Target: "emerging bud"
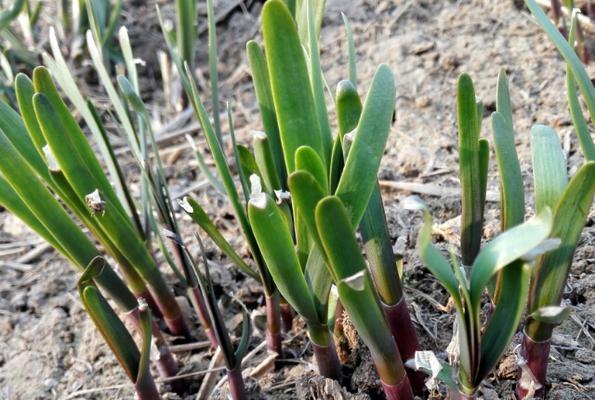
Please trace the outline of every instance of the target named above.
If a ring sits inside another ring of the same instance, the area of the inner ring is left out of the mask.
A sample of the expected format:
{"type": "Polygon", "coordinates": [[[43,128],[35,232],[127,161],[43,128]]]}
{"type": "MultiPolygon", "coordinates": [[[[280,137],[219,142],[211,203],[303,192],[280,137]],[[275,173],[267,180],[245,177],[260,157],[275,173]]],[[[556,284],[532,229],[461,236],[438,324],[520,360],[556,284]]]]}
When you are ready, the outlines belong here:
{"type": "Polygon", "coordinates": [[[102,200],[98,188],[96,190],[90,193],[85,196],[85,201],[87,205],[90,209],[92,216],[99,212],[103,214],[105,213],[105,202],[102,200]]]}
{"type": "Polygon", "coordinates": [[[193,207],[189,204],[188,199],[188,197],[184,197],[183,199],[178,199],[178,204],[186,213],[191,214],[195,211],[194,210],[193,207]]]}
{"type": "Polygon", "coordinates": [[[250,202],[256,207],[262,209],[266,208],[266,194],[262,192],[262,187],[260,178],[255,173],[250,176],[251,189],[250,202]]]}

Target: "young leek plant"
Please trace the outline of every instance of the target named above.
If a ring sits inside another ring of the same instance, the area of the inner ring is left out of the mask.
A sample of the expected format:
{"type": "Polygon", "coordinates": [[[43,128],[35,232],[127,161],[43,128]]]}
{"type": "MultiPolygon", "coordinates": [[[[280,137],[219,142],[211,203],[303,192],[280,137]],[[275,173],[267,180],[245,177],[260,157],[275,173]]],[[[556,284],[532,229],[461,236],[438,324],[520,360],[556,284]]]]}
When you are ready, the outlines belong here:
{"type": "Polygon", "coordinates": [[[465,268],[458,264],[453,250],[451,253],[451,262],[431,243],[432,229],[432,218],[426,206],[419,200],[411,200],[410,208],[423,210],[424,223],[418,237],[418,250],[421,258],[430,271],[453,297],[457,313],[458,341],[458,365],[449,366],[444,364],[436,371],[427,371],[438,375],[449,387],[451,398],[474,399],[483,380],[496,365],[515,333],[521,317],[527,296],[529,282],[535,257],[551,247],[547,241],[552,229],[552,213],[549,208],[545,208],[535,217],[502,233],[484,246],[473,262],[468,277],[465,268]],[[482,323],[481,313],[482,297],[487,286],[500,270],[504,270],[508,279],[502,286],[500,300],[494,308],[486,323],[482,323]]]}
{"type": "Polygon", "coordinates": [[[577,14],[573,13],[568,43],[533,0],[526,0],[527,5],[540,25],[555,45],[567,64],[567,92],[572,119],[586,162],[569,181],[566,165],[557,134],[550,128],[540,125],[534,126],[531,133],[536,211],[548,206],[554,210],[554,224],[551,236],[562,240],[559,248],[539,258],[532,278],[520,360],[522,364],[517,391],[518,398],[544,398],[549,353],[553,329],[560,324],[568,313],[568,309],[561,305],[562,295],[577,244],[588,216],[595,192],[595,147],[581,109],[578,97],[577,86],[587,106],[592,124],[595,120],[595,89],[572,46],[576,34],[577,14]]]}
{"type": "Polygon", "coordinates": [[[22,75],[17,80],[17,96],[27,131],[23,138],[14,139],[28,144],[18,149],[26,159],[33,157],[43,164],[37,166],[37,171],[51,188],[55,188],[58,195],[106,248],[109,253],[119,262],[122,271],[134,292],[156,304],[155,310],[160,311],[172,333],[188,337],[189,331],[179,306],[174,298],[132,221],[111,186],[83,133],[60,97],[46,68],[40,67],[34,71],[34,82],[22,75]],[[38,171],[45,167],[45,173],[38,171]]]}
{"type": "MultiPolygon", "coordinates": [[[[416,351],[420,350],[415,330],[408,311],[403,291],[401,280],[396,267],[398,262],[393,250],[379,186],[377,182],[372,192],[368,205],[360,223],[359,228],[368,260],[370,272],[386,318],[397,343],[402,359],[407,360],[414,358],[416,351]]],[[[354,83],[356,79],[355,62],[350,62],[350,81],[340,81],[337,89],[336,102],[339,129],[337,138],[334,143],[330,169],[330,181],[331,190],[336,187],[344,166],[344,160],[348,155],[353,133],[345,140],[345,135],[355,130],[361,116],[362,106],[354,83]]],[[[409,377],[415,393],[420,394],[424,389],[424,374],[408,368],[409,377]]],[[[350,58],[353,58],[353,52],[350,52],[350,58]]]]}
{"type": "MultiPolygon", "coordinates": [[[[42,237],[77,268],[82,272],[92,260],[101,254],[54,197],[50,189],[55,193],[59,193],[60,187],[52,181],[51,175],[59,177],[55,172],[50,170],[35,149],[18,114],[4,103],[0,103],[0,136],[2,163],[0,163],[0,203],[42,237]]],[[[96,275],[95,280],[131,320],[135,326],[140,327],[138,315],[135,311],[137,304],[135,295],[140,298],[144,295],[150,295],[141,278],[133,271],[127,276],[130,287],[141,287],[134,295],[115,272],[106,265],[101,274],[96,275]]],[[[158,328],[154,324],[155,343],[159,351],[157,366],[162,375],[171,376],[177,374],[177,365],[158,328]]],[[[73,198],[64,197],[64,201],[68,206],[73,198]]]]}
{"type": "Polygon", "coordinates": [[[350,216],[342,201],[336,196],[327,196],[317,203],[315,213],[315,220],[318,233],[336,283],[340,300],[343,306],[349,315],[360,336],[369,348],[377,370],[387,399],[397,399],[402,400],[413,399],[413,394],[406,371],[394,339],[385,319],[363,257],[359,248],[355,232],[350,220],[350,216]]]}
{"type": "Polygon", "coordinates": [[[521,353],[521,368],[517,391],[519,398],[544,398],[546,375],[553,329],[564,320],[570,311],[561,302],[563,293],[575,250],[588,217],[595,193],[595,161],[586,162],[569,181],[566,166],[558,136],[552,129],[541,125],[536,125],[532,128],[531,137],[536,213],[548,207],[554,210],[554,216],[551,237],[560,239],[561,243],[558,248],[538,258],[531,282],[521,353]]]}
{"type": "Polygon", "coordinates": [[[129,332],[96,285],[94,280],[101,274],[106,263],[102,257],[95,257],[87,267],[78,282],[78,289],[81,300],[87,312],[129,378],[133,382],[138,400],[160,400],[161,398],[150,372],[150,357],[152,345],[152,322],[147,303],[141,297],[138,301],[138,306],[137,310],[139,317],[142,336],[142,343],[140,352],[129,332]]]}
{"type": "MultiPolygon", "coordinates": [[[[185,199],[191,206],[192,211],[189,215],[211,238],[230,259],[246,274],[260,280],[264,288],[267,326],[266,337],[268,349],[278,354],[282,354],[279,293],[269,273],[255,239],[253,230],[249,223],[246,211],[246,206],[242,201],[233,179],[232,171],[216,131],[208,116],[206,109],[200,98],[193,75],[187,64],[184,64],[176,50],[173,32],[168,30],[160,17],[160,21],[171,59],[176,66],[180,75],[184,89],[202,128],[214,159],[218,174],[247,242],[252,256],[258,269],[257,273],[247,265],[218,231],[213,223],[198,203],[191,199],[185,199]]],[[[244,191],[244,198],[248,198],[247,183],[242,179],[242,187],[244,191]]],[[[234,153],[236,156],[236,165],[240,165],[237,149],[234,153]]],[[[210,52],[209,57],[216,58],[216,54],[210,52]]],[[[230,122],[230,132],[233,138],[232,124],[230,122]]],[[[219,101],[217,98],[213,98],[213,102],[219,101]]],[[[245,177],[242,172],[239,177],[245,177]]]]}
{"type": "MultiPolygon", "coordinates": [[[[560,248],[538,258],[531,283],[526,321],[521,350],[521,368],[517,391],[519,398],[543,397],[545,392],[545,383],[552,331],[567,315],[568,310],[560,305],[561,297],[574,252],[587,217],[595,191],[595,163],[591,160],[581,167],[573,179],[568,183],[565,162],[558,137],[554,131],[544,126],[536,125],[531,132],[536,208],[537,212],[546,207],[554,209],[554,219],[551,237],[561,239],[560,248]]],[[[492,121],[503,192],[503,220],[509,225],[522,219],[518,205],[523,198],[519,164],[514,147],[514,142],[508,93],[505,79],[501,75],[499,83],[498,110],[492,117],[492,121]]],[[[497,293],[507,279],[503,277],[496,288],[497,293]]],[[[494,301],[500,301],[498,295],[494,301]]]]}

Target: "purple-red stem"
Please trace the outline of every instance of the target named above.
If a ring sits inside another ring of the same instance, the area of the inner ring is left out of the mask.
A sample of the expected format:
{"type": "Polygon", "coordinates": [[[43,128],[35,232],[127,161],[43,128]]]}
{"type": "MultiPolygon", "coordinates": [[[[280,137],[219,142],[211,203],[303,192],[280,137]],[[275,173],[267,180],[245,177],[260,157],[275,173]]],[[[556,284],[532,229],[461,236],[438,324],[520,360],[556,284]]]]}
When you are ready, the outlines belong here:
{"type": "Polygon", "coordinates": [[[204,298],[199,288],[188,288],[187,291],[194,308],[197,313],[200,322],[203,327],[206,335],[211,344],[212,348],[216,349],[219,344],[215,334],[213,330],[204,298]]]}
{"type": "Polygon", "coordinates": [[[293,327],[293,323],[294,313],[292,307],[285,301],[280,301],[280,308],[282,327],[283,332],[290,332],[293,327]]]}
{"type": "Polygon", "coordinates": [[[265,335],[266,337],[267,347],[270,351],[275,352],[282,358],[281,322],[281,312],[279,298],[278,294],[276,293],[271,296],[265,296],[266,321],[267,325],[267,329],[265,335]]]}
{"type": "MultiPolygon", "coordinates": [[[[399,352],[404,363],[408,360],[415,358],[415,352],[420,349],[415,329],[412,322],[404,296],[394,305],[388,305],[381,302],[384,313],[392,334],[395,339],[399,352]]],[[[425,389],[424,380],[424,374],[420,371],[416,371],[412,369],[406,368],[406,371],[413,390],[417,395],[422,394],[425,389]]]]}
{"type": "Polygon", "coordinates": [[[524,332],[521,348],[521,356],[526,363],[526,367],[531,371],[532,377],[523,369],[519,369],[519,375],[516,390],[518,398],[523,399],[527,398],[532,381],[535,385],[540,385],[540,387],[536,388],[532,398],[544,398],[548,362],[551,344],[551,339],[545,341],[537,342],[533,340],[524,332]],[[533,382],[533,378],[537,381],[533,382]]]}
{"type": "Polygon", "coordinates": [[[235,367],[235,368],[227,370],[228,384],[231,397],[234,400],[243,400],[247,399],[244,383],[240,367],[235,367]]]}
{"type": "MultiPolygon", "coordinates": [[[[155,345],[158,350],[159,354],[155,361],[159,376],[166,378],[170,378],[176,376],[178,372],[178,365],[168,345],[163,336],[161,331],[155,321],[152,321],[152,333],[155,345]]],[[[137,331],[142,334],[140,323],[140,317],[138,309],[135,309],[126,314],[128,318],[137,331]]],[[[171,382],[171,386],[176,393],[180,394],[184,393],[186,389],[186,383],[182,380],[176,380],[171,382]]]]}
{"type": "Polygon", "coordinates": [[[158,391],[154,381],[151,376],[149,370],[147,369],[144,374],[140,377],[134,385],[138,400],[161,400],[162,398],[158,391]]]}
{"type": "Polygon", "coordinates": [[[333,341],[331,340],[328,346],[320,346],[312,342],[315,357],[319,372],[324,377],[336,380],[340,379],[341,366],[339,361],[333,341]]]}
{"type": "Polygon", "coordinates": [[[407,375],[405,375],[401,382],[395,385],[386,384],[381,379],[382,386],[387,400],[414,400],[414,395],[407,375]]]}

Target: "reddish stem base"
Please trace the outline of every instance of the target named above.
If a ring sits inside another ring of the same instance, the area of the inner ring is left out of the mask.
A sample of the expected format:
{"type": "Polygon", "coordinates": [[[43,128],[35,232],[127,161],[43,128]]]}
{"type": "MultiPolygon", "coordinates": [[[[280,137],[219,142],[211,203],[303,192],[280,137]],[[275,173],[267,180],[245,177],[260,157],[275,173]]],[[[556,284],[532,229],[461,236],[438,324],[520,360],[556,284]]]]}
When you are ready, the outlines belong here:
{"type": "Polygon", "coordinates": [[[339,380],[341,375],[341,368],[340,364],[333,341],[331,339],[329,346],[320,346],[312,342],[315,357],[319,372],[323,376],[330,379],[339,380]]]}
{"type": "MultiPolygon", "coordinates": [[[[420,349],[415,329],[411,319],[404,296],[395,305],[388,305],[381,302],[384,313],[396,343],[403,362],[415,358],[415,352],[420,349]]],[[[416,394],[421,395],[425,389],[424,380],[425,376],[421,371],[417,371],[407,368],[407,374],[413,390],[416,394]]]]}
{"type": "Polygon", "coordinates": [[[240,367],[235,368],[227,371],[228,383],[231,398],[234,400],[243,400],[248,399],[245,390],[244,383],[240,367]]]}
{"type": "Polygon", "coordinates": [[[280,310],[282,326],[283,332],[290,332],[293,327],[293,323],[294,313],[292,307],[287,303],[281,302],[280,306],[280,310]]]}
{"type": "MultiPolygon", "coordinates": [[[[152,332],[154,343],[158,350],[159,354],[155,362],[159,375],[164,378],[168,378],[176,376],[179,370],[178,365],[168,345],[155,321],[152,321],[152,332]]],[[[127,314],[128,319],[131,321],[136,330],[142,334],[140,325],[139,312],[137,308],[127,314]]],[[[183,379],[171,381],[170,385],[174,391],[179,394],[183,394],[186,389],[186,384],[183,379]]]]}
{"type": "Polygon", "coordinates": [[[152,378],[148,372],[145,376],[141,377],[137,383],[135,383],[135,390],[137,395],[137,399],[142,400],[161,400],[162,398],[158,391],[156,386],[152,378]]]}
{"type": "Polygon", "coordinates": [[[521,400],[531,398],[542,399],[545,395],[545,385],[547,372],[547,368],[551,344],[551,340],[540,342],[533,341],[527,334],[524,334],[521,349],[521,356],[526,362],[526,366],[519,369],[519,373],[518,382],[516,388],[517,397],[521,400]],[[534,390],[531,389],[532,384],[534,390]]]}
{"type": "Polygon", "coordinates": [[[210,342],[213,349],[216,349],[218,346],[218,341],[211,327],[211,323],[205,301],[201,292],[199,288],[189,288],[187,291],[194,309],[197,313],[200,322],[204,330],[206,335],[210,342]]]}
{"type": "Polygon", "coordinates": [[[414,398],[413,392],[407,375],[405,375],[401,382],[395,385],[390,385],[385,383],[381,381],[384,392],[387,400],[413,400],[414,398]]]}
{"type": "Polygon", "coordinates": [[[190,338],[191,336],[189,328],[186,321],[182,315],[178,315],[180,316],[173,318],[169,318],[165,316],[163,318],[164,321],[169,330],[173,335],[185,338],[190,338]]]}
{"type": "Polygon", "coordinates": [[[271,296],[265,296],[265,305],[267,329],[265,334],[268,351],[269,350],[276,353],[282,358],[282,344],[281,333],[282,309],[280,305],[278,293],[271,296]]]}

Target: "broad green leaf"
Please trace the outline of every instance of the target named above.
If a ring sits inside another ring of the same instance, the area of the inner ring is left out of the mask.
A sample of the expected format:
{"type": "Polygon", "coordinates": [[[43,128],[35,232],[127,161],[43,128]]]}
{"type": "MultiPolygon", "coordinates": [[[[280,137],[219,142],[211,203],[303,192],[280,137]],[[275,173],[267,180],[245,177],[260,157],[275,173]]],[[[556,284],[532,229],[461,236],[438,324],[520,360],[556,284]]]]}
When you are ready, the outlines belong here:
{"type": "Polygon", "coordinates": [[[311,147],[305,146],[301,146],[296,150],[295,157],[295,164],[296,170],[304,170],[309,172],[314,177],[321,187],[326,193],[328,186],[328,180],[325,166],[316,152],[311,147]]]}
{"type": "Polygon", "coordinates": [[[51,232],[55,239],[66,252],[67,258],[73,260],[77,266],[82,268],[94,257],[98,254],[96,249],[63,209],[36,175],[34,171],[8,139],[1,128],[0,131],[0,157],[2,161],[0,165],[0,171],[5,179],[11,186],[20,199],[43,226],[47,232],[51,232]]]}
{"type": "Polygon", "coordinates": [[[13,145],[23,157],[26,162],[34,169],[38,176],[45,180],[48,180],[48,175],[47,166],[34,144],[29,135],[21,117],[12,108],[2,101],[0,101],[0,128],[13,145]]]}
{"type": "Polygon", "coordinates": [[[404,369],[398,366],[400,358],[393,338],[376,297],[374,288],[366,269],[365,261],[361,253],[347,210],[338,197],[329,195],[319,202],[316,208],[316,220],[320,236],[331,267],[337,277],[337,286],[341,302],[347,311],[359,334],[370,349],[381,377],[385,383],[390,383],[387,379],[401,380],[404,369]]]}
{"type": "Polygon", "coordinates": [[[126,211],[123,207],[101,167],[94,152],[70,111],[60,97],[47,69],[39,67],[34,70],[34,87],[39,94],[35,95],[33,102],[36,115],[46,140],[57,157],[56,150],[48,138],[48,127],[54,127],[49,133],[55,135],[54,140],[58,143],[64,142],[70,144],[70,150],[74,152],[68,156],[74,160],[76,154],[81,161],[77,168],[85,165],[85,170],[93,179],[87,180],[87,184],[95,182],[95,186],[85,193],[79,195],[83,196],[90,193],[96,189],[100,189],[103,195],[113,203],[120,213],[127,215],[126,211]],[[41,107],[38,108],[38,102],[41,107]]]}
{"type": "Polygon", "coordinates": [[[329,177],[331,194],[335,192],[337,186],[344,167],[343,136],[356,128],[360,118],[362,109],[361,101],[354,85],[349,81],[344,80],[339,82],[336,93],[336,107],[339,130],[334,142],[331,158],[329,177]]]}
{"type": "Polygon", "coordinates": [[[318,246],[312,246],[306,265],[304,269],[305,278],[311,291],[318,313],[319,321],[327,321],[330,310],[328,306],[330,292],[333,280],[325,259],[325,256],[322,248],[318,246]]]}
{"type": "Polygon", "coordinates": [[[479,118],[477,114],[478,108],[472,80],[467,74],[462,74],[459,78],[457,86],[457,103],[460,177],[462,192],[461,239],[461,248],[463,263],[467,266],[471,264],[479,252],[482,234],[483,205],[482,201],[482,170],[480,161],[479,118]]]}
{"type": "Polygon", "coordinates": [[[525,204],[522,175],[514,141],[514,133],[512,126],[500,112],[496,112],[492,114],[492,127],[494,139],[494,147],[499,170],[501,220],[501,224],[502,230],[506,230],[523,222],[525,204]]]}
{"type": "Polygon", "coordinates": [[[226,239],[222,236],[220,232],[199,204],[193,199],[189,198],[185,198],[187,205],[182,202],[182,207],[184,210],[192,219],[196,223],[203,229],[227,257],[229,257],[239,269],[249,276],[259,281],[259,275],[249,267],[233,248],[226,239]]]}
{"type": "Polygon", "coordinates": [[[564,59],[569,65],[572,71],[588,107],[592,122],[595,122],[595,89],[585,69],[573,48],[570,46],[562,35],[535,1],[536,0],[525,0],[525,3],[549,38],[554,44],[564,59]]]}
{"type": "MultiPolygon", "coordinates": [[[[67,258],[71,257],[70,255],[40,221],[24,202],[21,199],[8,182],[0,176],[0,204],[23,222],[45,240],[53,247],[67,258]]],[[[69,259],[73,264],[77,264],[74,259],[69,259]]]]}
{"type": "Polygon", "coordinates": [[[316,225],[315,214],[315,210],[316,206],[325,195],[325,191],[320,185],[313,175],[308,170],[298,170],[289,175],[288,183],[292,198],[294,209],[300,215],[301,219],[306,226],[310,235],[321,251],[323,250],[322,246],[316,225]]]}
{"type": "Polygon", "coordinates": [[[338,83],[336,94],[337,120],[338,120],[339,134],[342,137],[356,128],[360,119],[362,111],[362,104],[355,85],[349,81],[343,80],[338,83]]]}
{"type": "Polygon", "coordinates": [[[249,64],[253,82],[265,133],[270,142],[271,151],[275,160],[278,175],[283,189],[287,188],[286,180],[287,176],[278,125],[273,100],[267,66],[264,53],[260,45],[254,41],[249,41],[246,46],[249,64]]]}
{"type": "Polygon", "coordinates": [[[535,206],[537,214],[546,207],[554,209],[562,195],[568,183],[568,176],[566,170],[566,161],[563,154],[559,138],[554,130],[544,125],[534,125],[531,130],[531,149],[535,198],[535,206]]]}
{"type": "Polygon", "coordinates": [[[46,143],[36,118],[33,107],[33,95],[36,93],[32,82],[25,74],[19,73],[15,80],[15,90],[20,113],[27,131],[28,135],[27,135],[33,143],[39,155],[43,157],[43,148],[46,144],[46,143]]]}
{"type": "Polygon", "coordinates": [[[383,64],[379,66],[375,74],[367,97],[364,105],[360,121],[355,132],[355,138],[345,162],[345,166],[335,193],[342,201],[349,211],[351,223],[357,227],[362,217],[377,179],[377,173],[390,130],[395,104],[395,87],[393,75],[389,67],[383,64]]]}
{"type": "Polygon", "coordinates": [[[349,216],[347,210],[338,197],[334,196],[328,196],[320,200],[316,208],[315,217],[317,229],[325,252],[333,271],[337,281],[341,281],[349,278],[365,269],[365,261],[361,253],[355,234],[355,230],[349,220],[349,216]]]}
{"type": "Polygon", "coordinates": [[[513,128],[512,111],[512,107],[510,97],[508,79],[507,75],[504,69],[501,69],[498,75],[497,86],[497,94],[496,111],[502,116],[504,120],[512,131],[513,128]]]}
{"type": "MultiPolygon", "coordinates": [[[[135,343],[132,337],[122,322],[98,289],[94,284],[91,277],[83,276],[84,280],[79,281],[79,293],[84,306],[95,325],[103,337],[131,381],[135,382],[138,375],[141,356],[135,343]]],[[[93,265],[98,262],[106,262],[99,258],[95,258],[90,264],[88,268],[93,268],[93,265]]]]}
{"type": "Polygon", "coordinates": [[[523,260],[518,260],[505,267],[502,271],[502,285],[497,305],[486,327],[482,338],[481,349],[481,359],[478,373],[476,377],[476,382],[481,382],[495,366],[506,349],[517,330],[526,303],[531,273],[530,267],[523,260]]]}
{"type": "Polygon", "coordinates": [[[436,247],[431,243],[433,220],[427,208],[423,203],[415,204],[415,208],[423,211],[423,225],[419,232],[417,246],[420,257],[426,266],[453,298],[459,311],[462,312],[463,308],[462,298],[460,294],[458,281],[448,261],[436,247]]]}
{"type": "Polygon", "coordinates": [[[255,174],[263,179],[263,182],[267,191],[272,193],[273,188],[267,185],[267,180],[264,179],[260,170],[260,168],[253,153],[245,146],[241,145],[237,145],[237,149],[239,161],[240,161],[239,166],[242,170],[248,177],[255,174]]]}
{"type": "Polygon", "coordinates": [[[116,246],[141,276],[162,296],[162,300],[171,302],[168,312],[175,313],[177,307],[155,263],[130,220],[112,200],[107,194],[107,189],[101,185],[88,170],[89,160],[82,158],[80,146],[85,146],[75,137],[80,134],[80,139],[84,141],[84,137],[76,125],[69,131],[66,127],[72,125],[68,118],[72,118],[69,113],[58,111],[44,94],[39,93],[34,96],[34,107],[44,135],[59,165],[78,196],[82,199],[99,189],[100,202],[104,202],[104,212],[95,213],[95,220],[110,236],[116,246]],[[68,136],[63,134],[69,132],[68,136]]]}
{"type": "Polygon", "coordinates": [[[270,0],[265,3],[262,14],[262,27],[273,99],[279,126],[281,140],[287,172],[291,173],[295,170],[294,155],[298,147],[305,145],[312,147],[322,158],[326,159],[312,92],[304,88],[310,88],[310,82],[304,54],[295,24],[291,15],[285,4],[279,0],[270,0]]]}
{"type": "Polygon", "coordinates": [[[372,276],[375,286],[380,297],[385,304],[392,305],[396,304],[402,297],[402,291],[396,265],[396,258],[393,251],[384,208],[380,191],[380,187],[376,184],[366,210],[359,226],[369,266],[369,270],[372,276]]]}
{"type": "MultiPolygon", "coordinates": [[[[578,97],[575,77],[570,64],[566,64],[566,83],[568,100],[572,121],[578,137],[580,146],[585,158],[590,161],[595,161],[595,144],[594,144],[582,111],[578,97]]],[[[569,45],[573,46],[575,41],[577,27],[578,25],[577,14],[573,12],[571,27],[568,37],[568,41],[569,45]]]]}
{"type": "Polygon", "coordinates": [[[266,134],[261,133],[253,134],[253,141],[252,141],[254,152],[254,158],[262,176],[261,176],[266,187],[272,190],[278,190],[282,188],[281,182],[278,175],[278,170],[275,163],[275,157],[272,152],[271,143],[266,134]]]}
{"type": "Polygon", "coordinates": [[[475,260],[471,268],[470,287],[471,301],[474,307],[479,307],[481,296],[486,285],[494,274],[504,267],[523,256],[543,242],[549,235],[552,228],[552,211],[548,208],[544,208],[537,216],[532,218],[526,222],[510,229],[499,235],[485,246],[475,260]]]}
{"type": "Polygon", "coordinates": [[[315,305],[299,261],[296,255],[292,236],[285,221],[285,217],[270,196],[263,193],[253,194],[248,206],[248,213],[255,237],[270,273],[280,293],[307,322],[317,322],[318,316],[315,305]]]}
{"type": "Polygon", "coordinates": [[[305,0],[305,5],[307,9],[307,14],[309,53],[309,66],[310,80],[313,96],[314,104],[320,129],[323,151],[323,160],[326,160],[326,165],[330,164],[330,160],[333,141],[330,128],[325,96],[323,78],[320,61],[320,55],[316,16],[313,4],[313,0],[305,0]]]}
{"type": "Polygon", "coordinates": [[[562,243],[558,248],[541,256],[537,261],[534,273],[529,311],[532,312],[544,306],[559,305],[572,259],[582,231],[587,219],[595,193],[595,162],[591,161],[582,166],[571,180],[555,208],[554,222],[551,237],[560,239],[562,243]]]}

